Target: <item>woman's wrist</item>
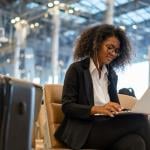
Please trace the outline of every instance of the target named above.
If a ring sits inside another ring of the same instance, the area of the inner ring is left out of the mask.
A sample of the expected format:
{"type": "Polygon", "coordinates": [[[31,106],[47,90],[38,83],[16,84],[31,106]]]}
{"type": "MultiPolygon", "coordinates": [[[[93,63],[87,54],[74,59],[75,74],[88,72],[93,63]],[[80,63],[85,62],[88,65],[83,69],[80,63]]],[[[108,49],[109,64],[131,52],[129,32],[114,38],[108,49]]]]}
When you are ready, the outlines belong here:
{"type": "Polygon", "coordinates": [[[96,107],[92,106],[91,111],[91,115],[94,115],[95,113],[95,108],[96,107]]]}
{"type": "Polygon", "coordinates": [[[97,114],[98,113],[102,113],[100,111],[102,106],[92,106],[91,111],[91,115],[97,114]]]}

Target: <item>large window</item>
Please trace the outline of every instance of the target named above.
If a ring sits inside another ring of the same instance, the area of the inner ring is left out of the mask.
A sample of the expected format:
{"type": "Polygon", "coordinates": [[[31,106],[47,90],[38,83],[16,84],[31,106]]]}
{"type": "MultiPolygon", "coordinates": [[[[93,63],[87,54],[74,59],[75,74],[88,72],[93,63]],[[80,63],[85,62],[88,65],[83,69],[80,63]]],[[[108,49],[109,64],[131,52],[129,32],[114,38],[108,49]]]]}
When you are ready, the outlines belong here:
{"type": "Polygon", "coordinates": [[[144,93],[147,88],[148,88],[149,82],[149,65],[148,61],[146,61],[142,62],[136,63],[126,67],[124,71],[119,71],[118,74],[118,90],[122,88],[127,88],[132,87],[134,89],[136,97],[139,99],[144,93]]]}

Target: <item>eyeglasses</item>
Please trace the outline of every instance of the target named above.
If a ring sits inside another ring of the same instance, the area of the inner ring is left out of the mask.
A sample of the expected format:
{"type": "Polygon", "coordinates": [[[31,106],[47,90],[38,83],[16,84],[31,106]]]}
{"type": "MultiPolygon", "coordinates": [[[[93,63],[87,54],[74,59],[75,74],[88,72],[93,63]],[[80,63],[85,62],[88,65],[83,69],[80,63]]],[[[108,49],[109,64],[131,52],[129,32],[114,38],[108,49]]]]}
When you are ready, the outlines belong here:
{"type": "Polygon", "coordinates": [[[115,46],[111,44],[106,44],[105,47],[107,48],[107,52],[113,53],[117,56],[121,55],[120,54],[119,49],[117,48],[115,48],[115,46]]]}

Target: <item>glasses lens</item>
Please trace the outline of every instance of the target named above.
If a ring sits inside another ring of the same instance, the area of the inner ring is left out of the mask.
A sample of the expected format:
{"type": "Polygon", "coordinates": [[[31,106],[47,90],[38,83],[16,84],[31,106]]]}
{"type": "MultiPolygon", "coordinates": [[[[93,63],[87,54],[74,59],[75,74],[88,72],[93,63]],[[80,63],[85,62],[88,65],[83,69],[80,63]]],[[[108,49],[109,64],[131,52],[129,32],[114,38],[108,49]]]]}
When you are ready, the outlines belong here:
{"type": "Polygon", "coordinates": [[[117,49],[112,45],[106,45],[107,51],[112,53],[112,52],[116,54],[118,57],[120,54],[118,49],[117,49]]]}

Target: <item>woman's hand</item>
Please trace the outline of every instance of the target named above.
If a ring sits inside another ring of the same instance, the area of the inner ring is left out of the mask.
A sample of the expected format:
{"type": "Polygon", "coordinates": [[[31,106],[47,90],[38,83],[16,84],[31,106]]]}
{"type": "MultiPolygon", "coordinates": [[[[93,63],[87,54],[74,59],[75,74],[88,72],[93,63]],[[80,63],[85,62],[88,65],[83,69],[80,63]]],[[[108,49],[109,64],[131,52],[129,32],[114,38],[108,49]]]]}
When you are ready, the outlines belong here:
{"type": "Polygon", "coordinates": [[[119,114],[117,113],[119,112],[123,109],[121,107],[118,103],[112,102],[110,102],[102,106],[93,106],[91,110],[91,113],[92,115],[97,114],[102,114],[112,117],[114,117],[115,114],[119,114]]]}

